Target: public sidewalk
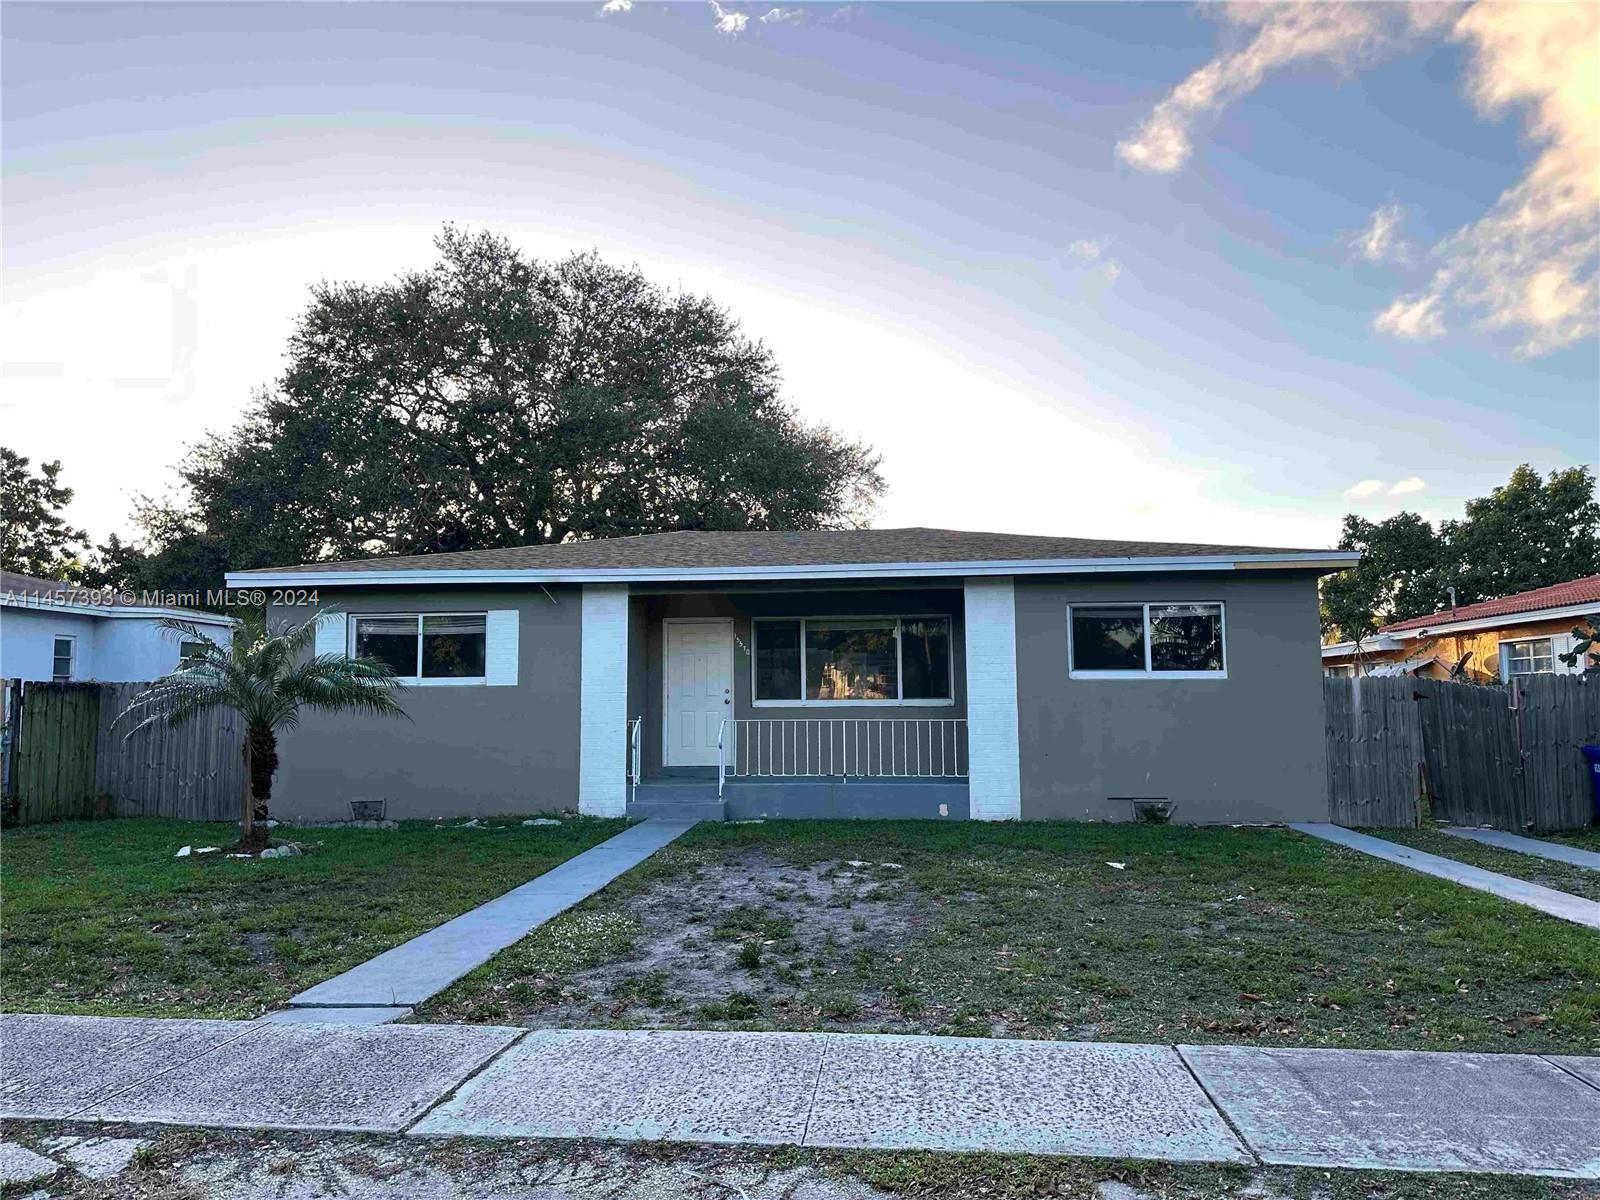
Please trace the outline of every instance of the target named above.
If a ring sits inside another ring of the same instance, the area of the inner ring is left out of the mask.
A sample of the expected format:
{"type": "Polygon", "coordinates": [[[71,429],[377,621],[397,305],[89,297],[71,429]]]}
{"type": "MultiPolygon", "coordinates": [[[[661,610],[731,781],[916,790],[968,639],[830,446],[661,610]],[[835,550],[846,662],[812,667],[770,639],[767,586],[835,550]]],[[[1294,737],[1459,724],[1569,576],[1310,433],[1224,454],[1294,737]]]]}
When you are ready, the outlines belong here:
{"type": "Polygon", "coordinates": [[[333,1025],[9,1015],[0,1017],[0,1117],[452,1136],[604,1139],[996,1152],[1424,1171],[1466,1171],[1600,1179],[1600,1057],[1182,1046],[861,1035],[521,1029],[456,1025],[333,1025]]]}

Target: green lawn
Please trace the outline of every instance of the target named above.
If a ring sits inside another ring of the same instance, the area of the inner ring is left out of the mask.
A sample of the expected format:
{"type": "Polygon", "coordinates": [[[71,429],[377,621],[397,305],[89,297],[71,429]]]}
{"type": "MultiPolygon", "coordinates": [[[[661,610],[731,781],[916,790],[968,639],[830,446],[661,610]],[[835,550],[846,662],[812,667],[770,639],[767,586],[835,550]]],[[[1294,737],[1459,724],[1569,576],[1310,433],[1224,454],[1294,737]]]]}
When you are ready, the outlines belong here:
{"type": "Polygon", "coordinates": [[[495,829],[441,827],[407,822],[397,831],[329,829],[278,832],[315,847],[302,857],[261,861],[229,859],[220,854],[173,858],[180,845],[224,846],[237,838],[237,826],[141,819],[56,824],[5,830],[0,865],[4,942],[0,1006],[9,1011],[247,1017],[528,880],[621,830],[625,822],[569,818],[560,826],[529,828],[510,818],[495,829]]]}
{"type": "Polygon", "coordinates": [[[1538,835],[1542,839],[1569,845],[1594,852],[1600,853],[1600,826],[1594,826],[1584,830],[1538,835]]]}
{"type": "Polygon", "coordinates": [[[1427,852],[1595,901],[1600,902],[1600,871],[1549,860],[1456,837],[1431,829],[1371,831],[1374,835],[1427,852]]]}
{"type": "Polygon", "coordinates": [[[1600,933],[1283,830],[1053,824],[773,822],[753,825],[703,825],[595,897],[500,955],[425,1007],[421,1019],[559,1025],[828,1029],[1142,1041],[1178,1041],[1600,1053],[1600,933]]]}

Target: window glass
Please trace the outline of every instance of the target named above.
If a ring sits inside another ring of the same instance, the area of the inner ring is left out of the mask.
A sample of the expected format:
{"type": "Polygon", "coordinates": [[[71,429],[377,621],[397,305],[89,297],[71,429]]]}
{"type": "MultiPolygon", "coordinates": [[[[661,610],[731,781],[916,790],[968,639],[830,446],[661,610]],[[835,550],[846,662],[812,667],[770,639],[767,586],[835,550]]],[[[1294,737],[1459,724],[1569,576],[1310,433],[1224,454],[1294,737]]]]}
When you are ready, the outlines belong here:
{"type": "Polygon", "coordinates": [[[373,658],[386,664],[399,676],[414,677],[418,671],[418,634],[416,617],[397,617],[357,618],[356,623],[355,652],[357,657],[373,658]]]}
{"type": "Polygon", "coordinates": [[[951,645],[950,620],[945,617],[904,619],[901,623],[901,640],[902,698],[908,700],[951,699],[951,645]]]}
{"type": "Polygon", "coordinates": [[[1080,671],[1112,670],[1145,671],[1143,605],[1076,607],[1071,609],[1072,669],[1080,671]]]}
{"type": "Polygon", "coordinates": [[[66,682],[71,680],[72,676],[74,643],[73,639],[64,637],[54,639],[52,680],[56,682],[66,682]]]}
{"type": "Polygon", "coordinates": [[[804,628],[805,644],[806,698],[813,700],[894,700],[898,698],[894,620],[849,619],[845,620],[806,620],[804,628]]]}
{"type": "Polygon", "coordinates": [[[760,700],[784,700],[797,701],[801,699],[800,656],[800,621],[760,621],[755,624],[755,699],[760,700]]]}
{"type": "Polygon", "coordinates": [[[189,639],[182,639],[179,644],[180,661],[186,661],[193,658],[201,657],[204,651],[204,643],[189,639]]]}
{"type": "Polygon", "coordinates": [[[1219,671],[1223,670],[1222,613],[1220,605],[1212,604],[1150,606],[1150,632],[1151,668],[1155,671],[1219,671]]]}
{"type": "Polygon", "coordinates": [[[1508,649],[1508,673],[1513,676],[1554,672],[1554,661],[1552,639],[1544,638],[1510,643],[1508,649]]]}
{"type": "Polygon", "coordinates": [[[485,671],[486,618],[480,615],[463,616],[424,616],[422,633],[422,678],[484,677],[485,671]]]}

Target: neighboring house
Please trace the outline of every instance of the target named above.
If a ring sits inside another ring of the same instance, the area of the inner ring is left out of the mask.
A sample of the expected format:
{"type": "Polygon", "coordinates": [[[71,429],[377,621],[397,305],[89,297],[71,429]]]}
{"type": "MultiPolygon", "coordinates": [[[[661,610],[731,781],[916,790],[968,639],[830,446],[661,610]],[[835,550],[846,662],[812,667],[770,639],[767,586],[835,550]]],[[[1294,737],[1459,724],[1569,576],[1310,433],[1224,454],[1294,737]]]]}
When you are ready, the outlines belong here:
{"type": "Polygon", "coordinates": [[[229,574],[230,587],[306,589],[305,601],[325,610],[317,650],[382,657],[413,684],[403,699],[410,721],[347,715],[312,720],[284,737],[274,805],[288,816],[342,817],[350,800],[387,800],[390,818],[572,809],[603,815],[689,810],[712,816],[880,816],[1131,820],[1137,798],[1171,803],[1182,822],[1260,822],[1326,818],[1322,689],[1316,670],[1319,576],[1355,564],[1350,552],[1097,541],[918,529],[798,532],[688,532],[427,556],[306,565],[229,574]]]}
{"type": "Polygon", "coordinates": [[[1433,678],[1463,678],[1480,682],[1507,681],[1516,676],[1582,671],[1582,665],[1566,666],[1558,656],[1573,649],[1572,631],[1578,619],[1600,611],[1600,574],[1388,624],[1360,643],[1346,642],[1322,646],[1323,669],[1327,675],[1350,676],[1356,673],[1375,676],[1409,674],[1433,678]]]}
{"type": "Polygon", "coordinates": [[[188,649],[182,638],[160,627],[160,619],[169,617],[191,622],[210,639],[226,646],[231,638],[232,619],[219,614],[195,609],[141,605],[112,590],[90,589],[0,570],[0,678],[33,681],[88,681],[119,682],[152,680],[175,669],[188,649]]]}

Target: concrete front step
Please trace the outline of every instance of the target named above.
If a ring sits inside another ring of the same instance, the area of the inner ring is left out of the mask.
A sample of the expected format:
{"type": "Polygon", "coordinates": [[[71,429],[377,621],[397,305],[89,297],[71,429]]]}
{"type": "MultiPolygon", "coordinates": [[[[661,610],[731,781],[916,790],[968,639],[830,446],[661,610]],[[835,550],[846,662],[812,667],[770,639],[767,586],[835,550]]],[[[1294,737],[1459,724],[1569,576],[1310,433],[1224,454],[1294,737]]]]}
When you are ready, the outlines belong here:
{"type": "Polygon", "coordinates": [[[627,804],[626,815],[631,819],[658,819],[678,821],[722,821],[726,819],[726,805],[715,798],[714,794],[708,799],[689,796],[681,798],[667,796],[663,797],[639,797],[627,804]]]}

